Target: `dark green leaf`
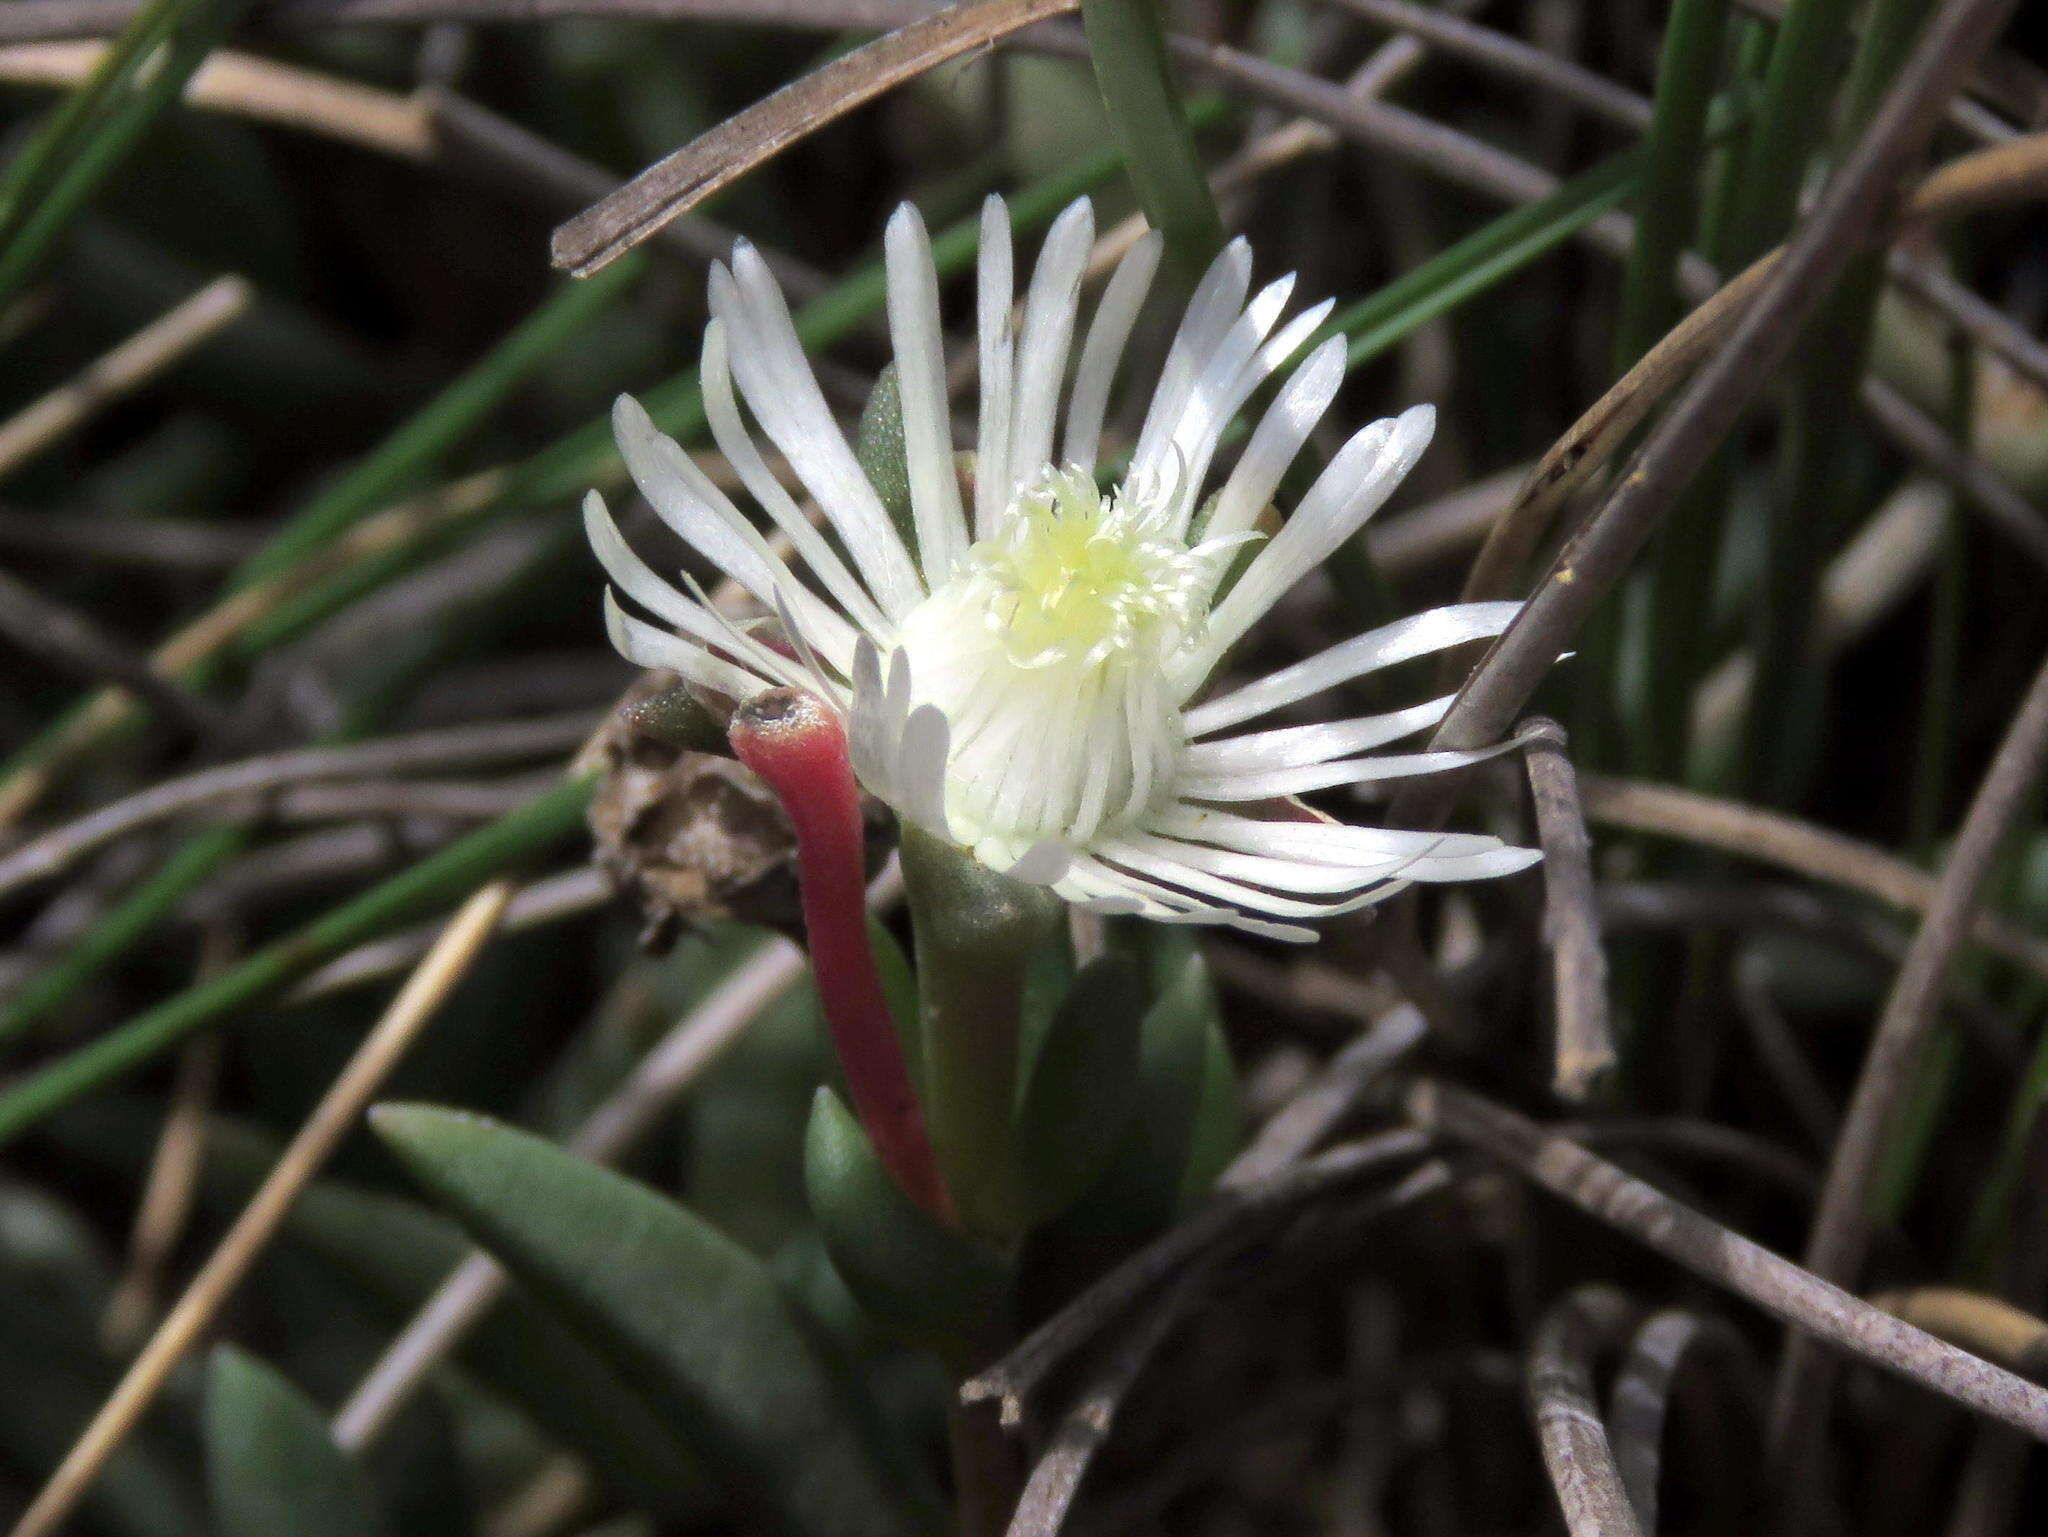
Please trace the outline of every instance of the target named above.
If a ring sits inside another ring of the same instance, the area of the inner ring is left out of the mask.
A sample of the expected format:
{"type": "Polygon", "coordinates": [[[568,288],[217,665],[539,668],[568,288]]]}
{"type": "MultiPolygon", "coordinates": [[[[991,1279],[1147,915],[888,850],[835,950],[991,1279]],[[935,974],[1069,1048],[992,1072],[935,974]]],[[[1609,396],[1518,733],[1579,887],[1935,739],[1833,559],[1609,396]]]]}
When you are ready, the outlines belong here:
{"type": "Polygon", "coordinates": [[[785,1528],[822,1537],[881,1537],[918,1529],[930,1519],[885,1474],[860,1412],[846,1403],[796,1315],[763,1265],[696,1218],[642,1185],[579,1160],[550,1143],[477,1116],[425,1106],[383,1106],[373,1113],[373,1125],[413,1174],[525,1284],[564,1313],[680,1427],[707,1450],[718,1472],[751,1509],[774,1513],[785,1528]]]}
{"type": "Polygon", "coordinates": [[[1142,975],[1135,961],[1117,954],[1103,954],[1079,971],[1056,1011],[1033,1060],[1021,1098],[1017,1140],[1024,1199],[1034,1221],[1041,1221],[1069,1206],[1104,1169],[1126,1133],[1126,1118],[1136,1090],[1145,999],[1142,975]]]}
{"type": "Polygon", "coordinates": [[[882,1324],[912,1340],[933,1345],[988,1337],[1007,1307],[1007,1272],[996,1256],[956,1231],[943,1226],[908,1199],[877,1158],[862,1127],[829,1088],[820,1087],[814,1100],[805,1147],[806,1180],[814,1213],[832,1262],[855,1296],[882,1324]]]}
{"type": "Polygon", "coordinates": [[[270,1367],[226,1345],[215,1350],[209,1365],[205,1418],[208,1470],[216,1531],[223,1537],[382,1537],[387,1528],[373,1505],[359,1468],[334,1444],[320,1409],[270,1367]]]}

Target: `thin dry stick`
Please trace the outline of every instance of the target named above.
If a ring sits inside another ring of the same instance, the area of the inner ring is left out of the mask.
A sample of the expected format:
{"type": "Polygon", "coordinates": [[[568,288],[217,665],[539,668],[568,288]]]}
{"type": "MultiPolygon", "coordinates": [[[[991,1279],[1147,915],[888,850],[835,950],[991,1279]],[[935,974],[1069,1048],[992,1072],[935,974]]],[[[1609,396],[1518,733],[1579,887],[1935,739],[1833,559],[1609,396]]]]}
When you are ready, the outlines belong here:
{"type": "Polygon", "coordinates": [[[2048,568],[2048,517],[1982,458],[1950,436],[1936,421],[1907,399],[1895,386],[1877,378],[1865,378],[1860,395],[1862,405],[1891,438],[1961,496],[1967,506],[1973,508],[2037,564],[2048,568]]]}
{"type": "MultiPolygon", "coordinates": [[[[1981,782],[1946,860],[1923,921],[1902,964],[1866,1054],[1830,1165],[1805,1256],[1807,1268],[1819,1276],[1853,1285],[1867,1250],[1870,1233],[1869,1202],[1880,1160],[1939,1015],[1939,1004],[1995,861],[2048,757],[2048,661],[2043,662],[1981,782]]],[[[1818,1434],[1834,1372],[1797,1336],[1788,1339],[1773,1405],[1772,1441],[1779,1457],[1794,1456],[1818,1434]]]]}
{"type": "MultiPolygon", "coordinates": [[[[315,133],[415,162],[428,160],[435,151],[422,106],[411,99],[351,81],[243,53],[216,50],[189,79],[182,99],[191,106],[315,133]]],[[[0,81],[68,88],[83,81],[97,68],[107,45],[81,42],[33,44],[0,49],[0,81]]]]}
{"type": "MultiPolygon", "coordinates": [[[[306,975],[280,999],[280,1006],[294,1006],[330,997],[404,972],[432,945],[433,929],[428,924],[364,944],[306,975]]],[[[614,889],[604,872],[588,866],[536,881],[520,890],[509,904],[500,926],[508,934],[566,920],[595,910],[613,899],[614,889]]]]}
{"type": "Polygon", "coordinates": [[[1075,8],[1080,0],[963,0],[856,49],[738,113],[643,172],[553,232],[551,255],[555,266],[588,277],[651,235],[661,226],[813,132],[904,81],[1031,24],[1075,8]]]}
{"type": "MultiPolygon", "coordinates": [[[[317,581],[414,538],[455,525],[492,507],[506,481],[504,470],[481,471],[416,500],[400,504],[359,524],[331,545],[272,578],[230,594],[155,648],[149,658],[153,672],[171,677],[217,653],[245,629],[317,581]]],[[[42,760],[0,781],[0,833],[13,825],[46,791],[63,765],[129,719],[134,702],[125,690],[110,687],[93,696],[42,760]]]]}
{"type": "MultiPolygon", "coordinates": [[[[645,1056],[630,1077],[585,1119],[566,1144],[576,1155],[602,1164],[616,1159],[648,1131],[682,1091],[803,975],[804,958],[795,945],[779,938],[764,946],[697,1006],[645,1056]]],[[[347,1450],[360,1450],[376,1440],[434,1367],[500,1295],[508,1278],[488,1255],[474,1250],[449,1276],[380,1357],[333,1419],[334,1438],[347,1450]]],[[[901,897],[901,873],[893,863],[869,888],[869,903],[883,909],[901,897]]]]}
{"type": "Polygon", "coordinates": [[[1607,964],[1600,933],[1587,828],[1563,728],[1551,719],[1534,718],[1523,721],[1516,734],[1528,743],[1524,758],[1533,803],[1539,843],[1544,853],[1545,925],[1553,961],[1555,1032],[1553,1088],[1563,1099],[1581,1103],[1617,1063],[1607,1008],[1607,964]]]}
{"type": "Polygon", "coordinates": [[[1007,1530],[1007,1537],[1052,1537],[1061,1530],[1094,1454],[1107,1439],[1119,1407],[1160,1347],[1209,1294],[1212,1273],[1218,1267],[1213,1263],[1195,1266],[1183,1276],[1121,1336],[1077,1396],[1031,1470],[1007,1530]]]}
{"type": "Polygon", "coordinates": [[[1235,1186],[1098,1279],[996,1363],[960,1387],[962,1401],[998,1400],[1006,1427],[1022,1422],[1024,1400],[1056,1367],[1140,1297],[1196,1261],[1247,1242],[1268,1231],[1272,1223],[1311,1202],[1380,1175],[1389,1167],[1420,1157],[1428,1140],[1404,1128],[1345,1144],[1294,1165],[1258,1183],[1235,1186]]]}
{"type": "Polygon", "coordinates": [[[1630,1501],[1612,1451],[1593,1379],[1594,1357],[1619,1345],[1641,1310],[1622,1293],[1608,1286],[1590,1285],[1571,1292],[1547,1313],[1535,1333],[1526,1367],[1525,1391],[1546,1467],[1570,1537],[1641,1537],[1644,1530],[1630,1501]]]}
{"type": "Polygon", "coordinates": [[[1872,1304],[1946,1340],[1977,1353],[2037,1382],[2048,1381],[2048,1323],[1999,1298],[1957,1288],[1929,1286],[1878,1294],[1870,1298],[1872,1304]]]}
{"type": "Polygon", "coordinates": [[[192,1040],[180,1054],[170,1099],[132,1227],[127,1264],[103,1314],[101,1336],[111,1350],[124,1356],[141,1337],[155,1311],[160,1281],[190,1212],[205,1158],[207,1123],[217,1081],[222,1042],[217,1033],[192,1040]]]}
{"type": "Polygon", "coordinates": [[[213,572],[244,560],[260,543],[261,534],[242,526],[226,527],[212,521],[157,516],[153,510],[149,519],[110,518],[103,512],[72,514],[42,510],[26,511],[0,508],[0,550],[23,551],[74,560],[124,564],[175,571],[213,572]]]}
{"type": "MultiPolygon", "coordinates": [[[[1923,870],[1876,847],[1787,815],[1670,786],[1586,773],[1579,782],[1587,816],[1593,823],[1665,836],[1749,858],[1875,898],[1900,911],[1925,913],[1933,902],[1937,882],[1923,870]]],[[[1995,914],[1977,914],[1967,932],[1990,952],[2048,979],[2048,942],[1995,914]]]]}
{"type": "Polygon", "coordinates": [[[1232,1189],[1270,1179],[1301,1160],[1355,1108],[1379,1076],[1421,1042],[1427,1032],[1426,1020],[1411,1004],[1402,1003],[1377,1018],[1262,1126],[1254,1138],[1233,1160],[1218,1182],[1218,1189],[1232,1189]]]}
{"type": "MultiPolygon", "coordinates": [[[[368,25],[417,26],[587,18],[607,20],[698,21],[836,31],[873,30],[902,25],[931,9],[925,0],[269,0],[258,12],[266,28],[299,30],[368,25]]],[[[0,7],[0,39],[12,42],[95,37],[119,31],[140,8],[141,0],[10,0],[0,7]]]]}
{"type": "Polygon", "coordinates": [[[1703,1354],[1720,1370],[1731,1409],[1729,1421],[1739,1425],[1753,1422],[1760,1394],[1742,1337],[1720,1320],[1707,1320],[1682,1309],[1665,1309],[1646,1319],[1631,1338],[1609,1396],[1609,1427],[1615,1463],[1640,1525],[1647,1534],[1657,1531],[1659,1468],[1671,1390],[1678,1369],[1689,1357],[1703,1354]]]}
{"type": "Polygon", "coordinates": [[[0,639],[87,684],[113,683],[148,701],[161,719],[192,736],[216,740],[227,732],[227,718],[211,703],[153,669],[147,660],[83,613],[44,596],[6,571],[0,571],[0,639]]]}
{"type": "MultiPolygon", "coordinates": [[[[1639,426],[1652,409],[1730,336],[1777,267],[1785,251],[1781,247],[1765,254],[1714,292],[1689,313],[1566,431],[1540,461],[1507,511],[1495,524],[1467,579],[1462,596],[1466,601],[1519,595],[1523,587],[1521,574],[1565,503],[1639,426]]],[[[1902,223],[1931,218],[1946,204],[1940,195],[1943,169],[1924,180],[1906,204],[1902,223]],[[1932,185],[1935,194],[1923,204],[1922,192],[1932,185]]],[[[1959,285],[1922,284],[1922,297],[1961,327],[1970,319],[1950,306],[1951,290],[1966,293],[1959,285]]],[[[2008,179],[1998,183],[2011,198],[2025,190],[2008,179]]],[[[1950,164],[1970,169],[1980,157],[1972,153],[1950,164]]],[[[1975,186],[1986,185],[1981,169],[1964,171],[1975,186]]]]}
{"type": "Polygon", "coordinates": [[[1910,221],[1931,223],[1942,222],[2009,203],[2017,198],[2034,198],[2048,192],[2048,133],[2036,133],[1977,151],[1954,161],[1928,176],[1918,188],[1906,214],[1910,221]]]}
{"type": "Polygon", "coordinates": [[[49,1537],[71,1513],[81,1497],[280,1228],[301,1191],[353,1127],[372,1097],[480,954],[511,894],[511,885],[500,880],[475,892],[452,918],[444,934],[343,1069],[214,1252],[124,1375],[119,1385],[13,1529],[12,1537],[49,1537]]]}
{"type": "MultiPolygon", "coordinates": [[[[1112,1431],[1117,1413],[1148,1363],[1180,1324],[1212,1296],[1230,1255],[1219,1253],[1196,1262],[1122,1334],[1079,1392],[1030,1473],[1006,1537],[1055,1537],[1064,1527],[1089,1465],[1112,1431]]],[[[1452,1177],[1447,1165],[1433,1159],[1357,1208],[1332,1216],[1352,1229],[1449,1187],[1452,1177]]]]}
{"type": "Polygon", "coordinates": [[[1432,44],[1447,56],[1465,59],[1506,76],[1516,78],[1638,133],[1649,127],[1651,108],[1648,100],[1592,70],[1493,28],[1403,0],[1334,0],[1341,8],[1432,44]]]}
{"type": "MultiPolygon", "coordinates": [[[[232,274],[214,280],[85,368],[81,373],[0,425],[0,475],[11,473],[90,419],[104,407],[155,378],[245,313],[254,295],[245,280],[232,274]]],[[[0,50],[0,78],[5,78],[5,52],[0,50]]]]}
{"type": "MultiPolygon", "coordinates": [[[[587,710],[533,720],[499,721],[420,732],[342,747],[301,749],[249,758],[161,782],[32,839],[0,860],[0,898],[29,883],[56,875],[106,844],[218,800],[261,794],[289,785],[491,765],[555,757],[573,750],[585,740],[599,718],[587,710]]],[[[5,577],[0,575],[0,600],[5,598],[5,577]]]]}
{"type": "Polygon", "coordinates": [[[1895,251],[1889,266],[1890,276],[1908,294],[2000,360],[2041,391],[2048,392],[2048,346],[2028,333],[2015,321],[1926,259],[1916,259],[1895,251]]]}
{"type": "Polygon", "coordinates": [[[1734,966],[1734,1011],[1743,1024],[1757,1054],[1815,1150],[1821,1157],[1832,1147],[1839,1128],[1840,1111],[1801,1048],[1768,987],[1769,964],[1757,949],[1744,949],[1734,966]]]}
{"type": "Polygon", "coordinates": [[[1477,1095],[1434,1079],[1412,1085],[1406,1105],[1417,1126],[1483,1149],[1533,1182],[1716,1285],[1730,1289],[1788,1325],[2048,1443],[2048,1391],[1907,1324],[1667,1196],[1579,1145],[1477,1095]]]}

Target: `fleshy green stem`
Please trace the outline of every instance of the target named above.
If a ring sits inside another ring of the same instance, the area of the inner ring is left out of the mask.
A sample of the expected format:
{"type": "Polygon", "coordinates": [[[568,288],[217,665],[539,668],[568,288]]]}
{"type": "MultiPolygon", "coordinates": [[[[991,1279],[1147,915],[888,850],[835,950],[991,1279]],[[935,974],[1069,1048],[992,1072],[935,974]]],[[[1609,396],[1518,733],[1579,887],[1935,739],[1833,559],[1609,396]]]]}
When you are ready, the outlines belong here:
{"type": "Polygon", "coordinates": [[[1016,1236],[1026,1219],[1017,1186],[1013,1139],[1020,1028],[1027,968],[1033,952],[1055,935],[1063,907],[1049,892],[1004,877],[939,840],[906,825],[901,850],[919,974],[928,1115],[935,1151],[962,1223],[971,1231],[1001,1240],[1016,1236]]]}

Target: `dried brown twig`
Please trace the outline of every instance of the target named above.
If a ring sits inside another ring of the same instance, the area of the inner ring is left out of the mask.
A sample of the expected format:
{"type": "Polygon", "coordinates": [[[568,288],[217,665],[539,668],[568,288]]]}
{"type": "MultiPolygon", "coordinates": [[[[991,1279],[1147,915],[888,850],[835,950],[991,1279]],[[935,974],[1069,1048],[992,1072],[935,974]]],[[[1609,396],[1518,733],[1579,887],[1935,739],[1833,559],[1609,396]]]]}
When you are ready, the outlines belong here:
{"type": "Polygon", "coordinates": [[[1595,1356],[1618,1348],[1641,1310],[1613,1287],[1594,1285],[1578,1288],[1553,1306],[1537,1328],[1527,1361],[1525,1389],[1545,1464],[1571,1537],[1641,1537],[1645,1529],[1630,1502],[1599,1405],[1593,1370],[1595,1356]]]}
{"type": "Polygon", "coordinates": [[[1080,0],[964,0],[852,51],[734,115],[648,169],[556,230],[551,246],[554,264],[581,277],[595,272],[710,195],[737,180],[800,139],[899,84],[1021,28],[1074,8],[1080,0]]]}
{"type": "MultiPolygon", "coordinates": [[[[1903,912],[1926,912],[1932,902],[1937,883],[1925,871],[1874,846],[1784,814],[1675,787],[1588,773],[1580,778],[1587,817],[1595,823],[1666,836],[1769,863],[1825,883],[1871,896],[1903,912]]],[[[1973,918],[1970,933],[1986,950],[2048,978],[2048,942],[1995,914],[1978,914],[1973,918]]]]}
{"type": "MultiPolygon", "coordinates": [[[[1869,1046],[1835,1148],[1804,1259],[1817,1276],[1853,1285],[1870,1241],[1869,1199],[1882,1155],[1937,1017],[1947,975],[1960,953],[1993,864],[2048,757],[2048,662],[2042,664],[1981,783],[1944,864],[1921,926],[1901,966],[1869,1046]]],[[[1773,1407],[1773,1443],[1780,1457],[1796,1457],[1818,1432],[1833,1372],[1800,1337],[1789,1338],[1773,1407]]]]}
{"type": "Polygon", "coordinates": [[[241,760],[160,782],[41,835],[0,858],[0,897],[60,872],[113,841],[218,801],[263,795],[289,785],[478,767],[563,756],[580,746],[600,718],[592,712],[580,711],[561,716],[525,721],[500,721],[417,733],[341,747],[300,749],[241,760]]]}
{"type": "Polygon", "coordinates": [[[1416,1124],[1432,1133],[1475,1146],[1590,1215],[1821,1341],[1919,1384],[1961,1405],[2048,1442],[2048,1391],[1910,1326],[1654,1189],[1577,1144],[1477,1095],[1440,1081],[1424,1080],[1411,1087],[1406,1104],[1416,1124]]]}
{"type": "Polygon", "coordinates": [[[280,1228],[301,1191],[335,1149],[444,1000],[482,952],[509,897],[512,887],[499,881],[477,891],[448,923],[445,934],[339,1074],[209,1259],[128,1370],[117,1388],[13,1529],[10,1537],[46,1537],[61,1526],[104,1466],[280,1228]]]}
{"type": "Polygon", "coordinates": [[[1555,1030],[1554,1090],[1568,1101],[1581,1102],[1617,1063],[1607,1009],[1607,963],[1600,935],[1586,822],[1562,726],[1545,718],[1522,721],[1515,734],[1527,743],[1524,758],[1540,845],[1544,853],[1545,925],[1553,963],[1555,1030]]]}

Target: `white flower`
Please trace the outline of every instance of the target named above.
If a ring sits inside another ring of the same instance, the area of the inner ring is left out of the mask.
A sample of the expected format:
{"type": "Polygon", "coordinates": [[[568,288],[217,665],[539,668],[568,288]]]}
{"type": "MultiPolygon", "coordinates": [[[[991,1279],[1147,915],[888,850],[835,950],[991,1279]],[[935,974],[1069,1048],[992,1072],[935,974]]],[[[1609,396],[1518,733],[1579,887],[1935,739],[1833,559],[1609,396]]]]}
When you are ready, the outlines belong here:
{"type": "Polygon", "coordinates": [[[1537,856],[1484,836],[1396,831],[1276,817],[1276,798],[1451,768],[1483,753],[1369,754],[1442,718],[1449,696],[1387,714],[1224,736],[1218,734],[1377,669],[1502,631],[1518,605],[1484,602],[1436,609],[1353,638],[1261,680],[1195,703],[1227,652],[1284,592],[1358,530],[1420,456],[1432,433],[1433,409],[1421,405],[1353,435],[1270,540],[1253,525],[1341,384],[1345,343],[1330,338],[1293,371],[1213,497],[1202,496],[1224,429],[1262,381],[1298,351],[1330,311],[1327,301],[1280,325],[1292,277],[1248,297],[1251,257],[1242,238],[1216,258],[1182,317],[1122,484],[1097,490],[1099,436],[1121,353],[1161,257],[1156,234],[1135,244],[1104,289],[1066,385],[1094,219],[1087,199],[1070,205],[1051,228],[1014,327],[1011,229],[1003,202],[984,205],[978,277],[980,399],[971,509],[965,506],[952,443],[935,269],[921,217],[906,203],[887,227],[888,310],[900,389],[915,549],[906,548],[827,406],[766,264],[745,242],[712,274],[701,370],[704,402],[717,446],[760,509],[787,537],[815,585],[801,583],[756,527],[630,397],[615,409],[616,439],[639,491],[680,538],[779,616],[798,654],[792,658],[714,611],[695,582],[682,594],[631,553],[595,492],[584,505],[591,544],[618,589],[670,628],[632,618],[607,594],[609,632],[621,653],[741,700],[782,684],[814,690],[846,714],[854,766],[864,786],[908,820],[1007,872],[1090,908],[1309,939],[1313,931],[1280,920],[1326,916],[1384,898],[1408,883],[1486,877],[1522,869],[1537,856]],[[742,420],[733,387],[823,513],[845,559],[769,472],[742,420]]]}

